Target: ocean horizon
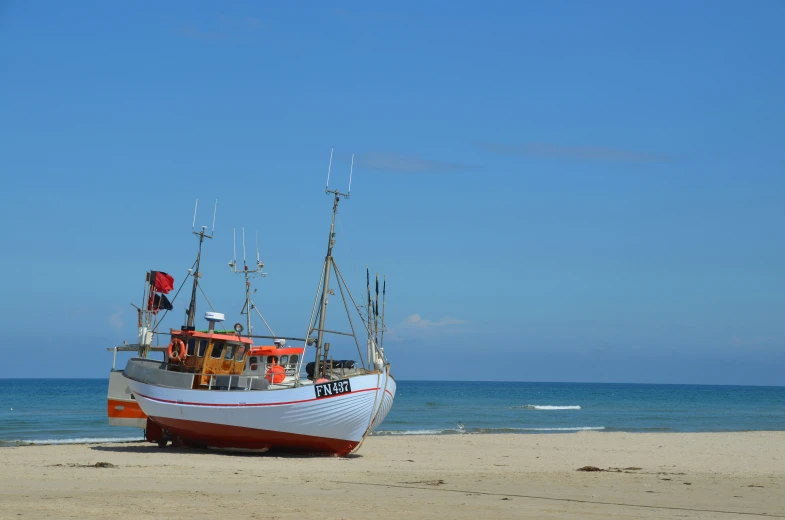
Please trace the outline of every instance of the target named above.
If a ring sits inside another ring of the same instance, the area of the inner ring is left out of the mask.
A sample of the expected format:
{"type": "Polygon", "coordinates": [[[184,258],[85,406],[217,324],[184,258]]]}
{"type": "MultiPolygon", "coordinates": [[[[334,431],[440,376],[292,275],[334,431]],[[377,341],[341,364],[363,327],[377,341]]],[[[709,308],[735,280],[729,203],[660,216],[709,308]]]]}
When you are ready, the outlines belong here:
{"type": "MultiPolygon", "coordinates": [[[[785,431],[785,386],[612,383],[446,381],[399,380],[395,405],[385,421],[373,435],[436,435],[514,433],[520,434],[571,433],[582,431],[677,432],[785,431]]],[[[0,382],[0,446],[101,442],[128,442],[142,439],[142,430],[108,426],[106,414],[107,378],[68,379],[64,378],[2,378],[0,382]]]]}

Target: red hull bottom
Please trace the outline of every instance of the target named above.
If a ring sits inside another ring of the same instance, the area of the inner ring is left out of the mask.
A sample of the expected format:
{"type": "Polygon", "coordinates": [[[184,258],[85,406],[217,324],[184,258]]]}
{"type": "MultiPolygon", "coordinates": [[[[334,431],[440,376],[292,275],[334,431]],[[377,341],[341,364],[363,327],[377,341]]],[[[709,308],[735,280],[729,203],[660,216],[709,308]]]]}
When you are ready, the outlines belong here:
{"type": "Polygon", "coordinates": [[[348,454],[357,446],[358,442],[258,429],[160,417],[149,418],[170,433],[179,437],[188,445],[200,445],[208,447],[256,450],[263,449],[336,454],[342,456],[348,454]]]}

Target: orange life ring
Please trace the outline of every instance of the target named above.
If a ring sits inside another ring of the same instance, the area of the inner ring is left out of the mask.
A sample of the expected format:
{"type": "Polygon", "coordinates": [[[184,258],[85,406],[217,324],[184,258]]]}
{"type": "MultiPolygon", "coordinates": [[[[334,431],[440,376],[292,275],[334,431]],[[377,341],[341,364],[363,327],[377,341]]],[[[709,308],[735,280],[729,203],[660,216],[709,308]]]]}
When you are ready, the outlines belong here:
{"type": "Polygon", "coordinates": [[[279,365],[274,365],[268,369],[266,373],[266,379],[274,384],[278,384],[282,382],[285,377],[285,370],[283,366],[279,365]]]}
{"type": "Polygon", "coordinates": [[[186,349],[183,340],[174,337],[168,347],[168,355],[170,360],[177,362],[181,362],[185,360],[186,356],[186,349]]]}

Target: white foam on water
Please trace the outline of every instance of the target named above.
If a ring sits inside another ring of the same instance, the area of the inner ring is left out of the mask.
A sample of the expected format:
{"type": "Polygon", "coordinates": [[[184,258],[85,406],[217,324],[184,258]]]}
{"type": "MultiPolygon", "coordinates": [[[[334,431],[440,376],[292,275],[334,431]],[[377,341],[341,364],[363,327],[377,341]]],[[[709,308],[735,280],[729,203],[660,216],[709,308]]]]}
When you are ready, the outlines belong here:
{"type": "Polygon", "coordinates": [[[566,405],[562,406],[558,405],[534,405],[528,404],[530,405],[512,407],[518,409],[544,410],[580,410],[582,406],[576,405],[566,405]]]}
{"type": "Polygon", "coordinates": [[[144,440],[140,437],[134,437],[132,438],[81,438],[59,439],[45,439],[23,440],[0,441],[0,444],[23,446],[24,445],[48,445],[71,444],[85,444],[108,443],[117,443],[140,442],[144,440]]]}
{"type": "Polygon", "coordinates": [[[385,430],[374,432],[373,431],[372,435],[377,435],[381,436],[390,435],[437,435],[441,434],[445,432],[455,432],[458,430],[385,430]]]}
{"type": "Polygon", "coordinates": [[[515,428],[524,431],[599,431],[605,429],[604,425],[599,427],[568,427],[536,428],[515,428]]]}
{"type": "Polygon", "coordinates": [[[533,427],[529,428],[524,427],[518,428],[507,428],[503,427],[497,428],[479,428],[473,431],[445,429],[447,430],[388,430],[376,431],[371,435],[382,436],[424,435],[460,434],[462,433],[471,434],[496,433],[510,433],[518,431],[523,432],[528,431],[535,432],[562,431],[566,432],[589,431],[598,431],[605,430],[605,426],[593,427],[587,426],[585,427],[543,427],[537,428],[533,427]]]}

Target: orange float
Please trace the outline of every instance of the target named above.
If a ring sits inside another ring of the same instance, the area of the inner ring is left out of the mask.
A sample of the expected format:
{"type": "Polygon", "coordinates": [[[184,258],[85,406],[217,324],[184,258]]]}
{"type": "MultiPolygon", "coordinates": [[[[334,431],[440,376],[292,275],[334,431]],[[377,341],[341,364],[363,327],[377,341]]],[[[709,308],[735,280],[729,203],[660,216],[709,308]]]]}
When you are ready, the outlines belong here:
{"type": "Polygon", "coordinates": [[[266,374],[266,379],[274,384],[279,384],[284,380],[285,376],[285,370],[283,366],[279,365],[274,365],[269,368],[266,374]]]}
{"type": "Polygon", "coordinates": [[[184,342],[178,338],[173,338],[171,342],[168,347],[168,353],[169,359],[176,362],[180,362],[184,360],[186,356],[186,350],[184,342]]]}

